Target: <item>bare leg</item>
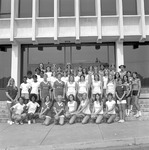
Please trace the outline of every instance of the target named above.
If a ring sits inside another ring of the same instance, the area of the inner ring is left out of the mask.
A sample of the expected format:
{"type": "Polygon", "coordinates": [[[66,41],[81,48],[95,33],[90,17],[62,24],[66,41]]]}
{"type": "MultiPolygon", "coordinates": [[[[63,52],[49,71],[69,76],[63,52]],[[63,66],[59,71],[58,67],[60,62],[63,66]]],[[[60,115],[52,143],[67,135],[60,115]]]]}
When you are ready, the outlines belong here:
{"type": "Polygon", "coordinates": [[[83,118],[82,123],[82,124],[86,124],[88,121],[90,117],[91,116],[87,115],[83,118]]]}
{"type": "Polygon", "coordinates": [[[104,115],[99,115],[96,120],[96,124],[100,124],[102,122],[103,116],[104,115]]]}
{"type": "Polygon", "coordinates": [[[59,123],[60,125],[64,125],[64,117],[60,117],[59,123]]]}
{"type": "Polygon", "coordinates": [[[75,121],[77,117],[78,116],[74,115],[70,118],[69,123],[69,124],[73,124],[75,121]]]}
{"type": "Polygon", "coordinates": [[[113,123],[116,117],[115,113],[114,115],[113,113],[107,121],[108,124],[112,123],[112,121],[113,123]]]}
{"type": "Polygon", "coordinates": [[[122,119],[125,120],[125,112],[126,104],[121,104],[122,110],[122,119]]]}
{"type": "Polygon", "coordinates": [[[121,104],[118,104],[119,110],[119,115],[121,121],[122,119],[122,108],[121,104]]]}

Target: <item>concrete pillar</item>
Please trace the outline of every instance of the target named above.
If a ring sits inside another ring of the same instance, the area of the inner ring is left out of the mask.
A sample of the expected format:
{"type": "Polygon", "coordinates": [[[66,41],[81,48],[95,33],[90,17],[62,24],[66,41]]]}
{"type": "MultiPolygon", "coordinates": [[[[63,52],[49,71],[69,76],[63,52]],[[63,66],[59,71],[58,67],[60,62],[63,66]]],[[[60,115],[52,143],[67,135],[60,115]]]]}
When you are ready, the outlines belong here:
{"type": "Polygon", "coordinates": [[[59,9],[58,4],[58,0],[54,0],[54,41],[57,41],[58,39],[58,7],[59,9]]]}
{"type": "Polygon", "coordinates": [[[16,44],[12,44],[12,48],[11,63],[11,77],[14,78],[16,85],[17,86],[19,87],[20,83],[20,64],[21,52],[21,48],[19,43],[14,43],[16,44]]]}
{"type": "Polygon", "coordinates": [[[76,41],[79,41],[80,39],[80,20],[79,22],[80,14],[80,1],[79,0],[75,0],[75,10],[76,24],[76,41]]]}
{"type": "Polygon", "coordinates": [[[116,71],[119,71],[119,67],[120,65],[124,65],[124,55],[123,44],[122,40],[120,43],[119,39],[116,43],[116,71]]]}
{"type": "Polygon", "coordinates": [[[120,36],[119,40],[123,40],[124,39],[123,26],[123,7],[122,0],[116,0],[116,8],[117,14],[119,17],[119,30],[120,36]]]}

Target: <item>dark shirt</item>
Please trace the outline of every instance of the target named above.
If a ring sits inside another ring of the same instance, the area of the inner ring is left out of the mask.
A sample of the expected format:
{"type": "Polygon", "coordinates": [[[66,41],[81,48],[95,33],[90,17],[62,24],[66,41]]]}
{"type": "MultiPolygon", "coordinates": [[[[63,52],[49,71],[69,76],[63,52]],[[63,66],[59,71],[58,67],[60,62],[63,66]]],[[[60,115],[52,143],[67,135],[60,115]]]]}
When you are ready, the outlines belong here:
{"type": "MultiPolygon", "coordinates": [[[[9,96],[14,100],[16,98],[18,91],[17,87],[13,88],[12,86],[7,86],[6,88],[6,92],[8,92],[9,96]]],[[[8,101],[12,101],[8,98],[7,99],[8,101]]]]}
{"type": "MultiPolygon", "coordinates": [[[[119,85],[116,87],[116,91],[119,98],[121,98],[126,90],[126,86],[124,85],[119,85]]],[[[125,95],[122,100],[126,100],[126,93],[125,95]]]]}

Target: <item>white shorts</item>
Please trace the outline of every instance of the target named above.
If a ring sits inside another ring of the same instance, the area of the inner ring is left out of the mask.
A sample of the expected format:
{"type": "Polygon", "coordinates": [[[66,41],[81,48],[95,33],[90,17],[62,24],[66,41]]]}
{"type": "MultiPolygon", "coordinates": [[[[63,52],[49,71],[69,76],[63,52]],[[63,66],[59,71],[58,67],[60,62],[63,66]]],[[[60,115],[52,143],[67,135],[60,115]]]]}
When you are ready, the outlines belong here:
{"type": "Polygon", "coordinates": [[[117,100],[117,104],[126,104],[126,100],[122,100],[122,101],[117,100]]]}

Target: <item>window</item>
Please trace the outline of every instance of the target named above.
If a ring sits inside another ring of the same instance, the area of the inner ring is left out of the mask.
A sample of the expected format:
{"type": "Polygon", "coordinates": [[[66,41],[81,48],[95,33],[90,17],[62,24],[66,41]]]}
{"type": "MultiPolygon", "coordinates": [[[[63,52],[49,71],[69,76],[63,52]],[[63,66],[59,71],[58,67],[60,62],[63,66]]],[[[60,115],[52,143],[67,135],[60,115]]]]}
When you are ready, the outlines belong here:
{"type": "Polygon", "coordinates": [[[59,0],[59,14],[60,18],[62,16],[74,16],[75,15],[74,12],[74,0],[59,0]]]}
{"type": "Polygon", "coordinates": [[[32,0],[20,0],[19,3],[20,1],[19,6],[19,18],[31,18],[32,16],[32,0]]]}
{"type": "Polygon", "coordinates": [[[96,16],[96,14],[95,11],[96,13],[95,6],[95,0],[80,0],[80,16],[96,16]]]}
{"type": "Polygon", "coordinates": [[[123,0],[123,15],[137,15],[137,5],[136,0],[123,0]]]}
{"type": "Polygon", "coordinates": [[[39,17],[54,17],[54,0],[40,0],[39,3],[39,17]]]}
{"type": "Polygon", "coordinates": [[[149,15],[149,0],[144,0],[145,12],[146,15],[149,15]]]}
{"type": "Polygon", "coordinates": [[[103,16],[116,15],[117,14],[116,11],[116,0],[101,0],[101,15],[103,16]]]}
{"type": "Polygon", "coordinates": [[[11,12],[11,0],[0,0],[0,18],[10,18],[11,12]]]}

